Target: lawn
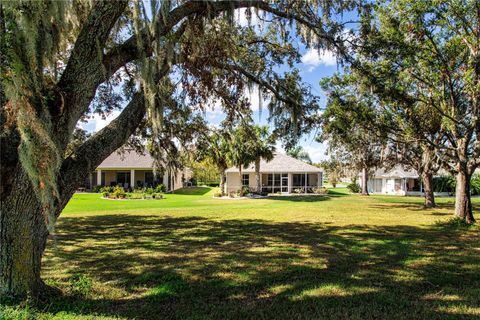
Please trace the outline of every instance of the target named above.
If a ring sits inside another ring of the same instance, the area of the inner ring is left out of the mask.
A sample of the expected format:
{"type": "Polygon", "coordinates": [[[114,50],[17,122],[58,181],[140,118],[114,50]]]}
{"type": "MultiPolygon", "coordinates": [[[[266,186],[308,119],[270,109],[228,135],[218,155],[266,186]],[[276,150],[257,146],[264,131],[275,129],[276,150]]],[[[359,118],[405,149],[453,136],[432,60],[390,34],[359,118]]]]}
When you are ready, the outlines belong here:
{"type": "MultiPolygon", "coordinates": [[[[43,277],[47,283],[63,290],[63,296],[55,298],[40,309],[30,306],[3,306],[4,318],[81,319],[323,319],[478,319],[480,315],[480,226],[467,227],[452,221],[453,199],[438,199],[440,206],[433,210],[422,210],[420,198],[348,195],[341,190],[327,196],[278,197],[252,200],[226,200],[212,199],[213,189],[198,188],[167,196],[165,200],[102,200],[98,194],[77,194],[69,203],[58,222],[55,235],[50,239],[44,261],[43,277]]],[[[480,198],[475,200],[476,215],[480,220],[480,198]]]]}

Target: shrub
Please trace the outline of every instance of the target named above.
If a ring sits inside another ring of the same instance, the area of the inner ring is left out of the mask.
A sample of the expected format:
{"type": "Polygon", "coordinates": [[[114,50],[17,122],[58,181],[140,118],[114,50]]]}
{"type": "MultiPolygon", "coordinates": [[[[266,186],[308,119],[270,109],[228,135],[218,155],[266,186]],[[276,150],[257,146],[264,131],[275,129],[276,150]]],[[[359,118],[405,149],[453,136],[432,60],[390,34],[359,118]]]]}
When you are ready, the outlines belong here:
{"type": "Polygon", "coordinates": [[[220,192],[216,192],[212,195],[215,197],[222,197],[222,193],[220,192]]]}
{"type": "Polygon", "coordinates": [[[312,188],[312,192],[316,194],[328,194],[328,189],[324,187],[315,187],[317,188],[312,188]]]}
{"type": "Polygon", "coordinates": [[[219,183],[218,182],[216,183],[208,183],[207,186],[212,187],[219,187],[219,183]]]}
{"type": "Polygon", "coordinates": [[[152,195],[152,199],[163,199],[163,194],[159,193],[153,193],[152,195]]]}
{"type": "Polygon", "coordinates": [[[434,177],[433,180],[433,191],[436,192],[454,192],[456,184],[455,180],[453,176],[440,176],[438,177],[434,177]]]}
{"type": "Polygon", "coordinates": [[[102,192],[102,197],[107,198],[111,195],[110,194],[109,192],[102,192]]]}
{"type": "Polygon", "coordinates": [[[113,192],[114,188],[115,187],[108,186],[104,186],[100,188],[100,192],[104,193],[105,192],[109,193],[113,192]]]}
{"type": "Polygon", "coordinates": [[[240,191],[240,194],[238,195],[243,196],[246,194],[250,193],[250,188],[247,186],[243,186],[240,191]]]}
{"type": "Polygon", "coordinates": [[[97,193],[102,192],[102,188],[104,188],[100,185],[95,185],[94,187],[93,185],[92,192],[97,193]]]}
{"type": "Polygon", "coordinates": [[[114,198],[124,198],[126,197],[126,193],[123,187],[117,186],[116,186],[113,191],[112,194],[114,198]]]}
{"type": "Polygon", "coordinates": [[[142,188],[138,187],[134,189],[133,188],[133,193],[137,193],[141,194],[145,193],[146,189],[142,187],[140,187],[142,188]]]}
{"type": "Polygon", "coordinates": [[[304,189],[305,188],[297,188],[292,191],[295,193],[300,194],[305,192],[304,189]]]}
{"type": "Polygon", "coordinates": [[[347,184],[347,189],[352,193],[360,193],[361,189],[360,185],[358,183],[354,182],[353,182],[348,185],[347,184]]]}
{"type": "Polygon", "coordinates": [[[480,174],[476,173],[478,174],[474,174],[471,179],[471,194],[474,195],[480,195],[480,174]]]}
{"type": "Polygon", "coordinates": [[[154,189],[150,187],[146,189],[145,192],[147,194],[152,195],[154,193],[154,189]]]}
{"type": "Polygon", "coordinates": [[[157,193],[165,193],[166,191],[166,186],[164,184],[160,184],[156,186],[154,192],[157,193]]]}

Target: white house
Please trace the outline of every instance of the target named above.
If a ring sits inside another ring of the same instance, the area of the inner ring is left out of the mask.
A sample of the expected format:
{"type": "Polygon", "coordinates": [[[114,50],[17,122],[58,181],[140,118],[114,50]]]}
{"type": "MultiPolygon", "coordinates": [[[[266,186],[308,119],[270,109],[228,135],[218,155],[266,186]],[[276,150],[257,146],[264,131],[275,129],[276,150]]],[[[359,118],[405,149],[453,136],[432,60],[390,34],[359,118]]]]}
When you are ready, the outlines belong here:
{"type": "MultiPolygon", "coordinates": [[[[421,180],[415,169],[407,170],[400,165],[398,165],[389,170],[382,169],[378,169],[371,175],[369,177],[367,184],[368,192],[374,194],[404,195],[421,195],[423,191],[422,188],[421,180]]],[[[360,184],[362,184],[362,180],[360,176],[360,184]]]]}
{"type": "Polygon", "coordinates": [[[187,168],[174,172],[170,172],[166,170],[162,172],[155,172],[154,167],[154,158],[147,152],[140,153],[132,149],[126,149],[121,152],[114,152],[103,161],[89,177],[88,181],[86,181],[86,188],[91,189],[94,185],[113,186],[119,185],[126,188],[137,187],[153,187],[159,184],[164,184],[168,190],[175,190],[183,187],[183,183],[191,178],[191,171],[187,168]]]}
{"type": "MultiPolygon", "coordinates": [[[[296,192],[300,192],[308,193],[312,192],[312,188],[321,187],[322,185],[323,171],[319,168],[284,154],[276,153],[271,161],[268,162],[262,159],[260,163],[260,175],[262,192],[273,193],[282,193],[287,194],[296,192]]],[[[233,167],[226,170],[226,184],[225,188],[227,193],[240,190],[243,186],[247,186],[252,190],[257,190],[255,168],[254,164],[243,168],[241,178],[238,167],[233,167]]]]}

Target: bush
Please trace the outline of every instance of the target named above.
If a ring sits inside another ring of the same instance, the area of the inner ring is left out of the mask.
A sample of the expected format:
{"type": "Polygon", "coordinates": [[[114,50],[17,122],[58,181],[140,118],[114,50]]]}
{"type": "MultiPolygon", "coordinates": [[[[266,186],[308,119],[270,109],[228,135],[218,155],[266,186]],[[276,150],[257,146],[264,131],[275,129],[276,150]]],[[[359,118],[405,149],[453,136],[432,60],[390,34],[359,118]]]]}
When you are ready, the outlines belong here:
{"type": "Polygon", "coordinates": [[[96,185],[92,187],[92,192],[97,193],[98,193],[102,192],[102,188],[104,188],[100,185],[96,185]]]}
{"type": "Polygon", "coordinates": [[[480,195],[480,174],[476,173],[478,174],[474,174],[471,179],[471,194],[474,195],[480,195]]]}
{"type": "Polygon", "coordinates": [[[110,193],[112,193],[114,189],[114,187],[108,186],[104,186],[100,188],[100,192],[105,193],[105,192],[110,193]]]}
{"type": "Polygon", "coordinates": [[[102,192],[102,197],[107,198],[111,195],[110,194],[109,192],[102,192]]]}
{"type": "Polygon", "coordinates": [[[215,197],[222,197],[222,193],[220,192],[216,192],[212,195],[215,197]]]}
{"type": "Polygon", "coordinates": [[[154,189],[150,187],[146,189],[145,192],[147,194],[152,195],[154,193],[154,189]]]}
{"type": "Polygon", "coordinates": [[[353,182],[348,185],[347,184],[347,189],[352,193],[360,193],[361,189],[360,185],[358,183],[354,182],[353,182]]]}
{"type": "Polygon", "coordinates": [[[328,194],[328,189],[324,187],[318,187],[316,188],[312,188],[312,192],[316,194],[322,194],[320,195],[328,194]]]}
{"type": "Polygon", "coordinates": [[[159,193],[153,193],[152,195],[152,199],[163,199],[163,194],[159,193]]]}
{"type": "Polygon", "coordinates": [[[297,188],[292,191],[295,193],[300,194],[305,192],[304,188],[297,188]]]}
{"type": "Polygon", "coordinates": [[[245,194],[249,194],[250,192],[250,188],[247,186],[243,186],[240,191],[240,196],[244,196],[245,194]]]}
{"type": "Polygon", "coordinates": [[[164,184],[160,184],[156,186],[154,192],[157,193],[165,193],[166,191],[166,186],[164,184]]]}
{"type": "Polygon", "coordinates": [[[116,186],[111,194],[115,198],[124,198],[126,197],[126,193],[123,187],[117,186],[116,186]]]}
{"type": "Polygon", "coordinates": [[[455,180],[453,176],[440,176],[438,177],[434,177],[433,180],[433,191],[436,192],[454,192],[456,184],[455,180]]]}

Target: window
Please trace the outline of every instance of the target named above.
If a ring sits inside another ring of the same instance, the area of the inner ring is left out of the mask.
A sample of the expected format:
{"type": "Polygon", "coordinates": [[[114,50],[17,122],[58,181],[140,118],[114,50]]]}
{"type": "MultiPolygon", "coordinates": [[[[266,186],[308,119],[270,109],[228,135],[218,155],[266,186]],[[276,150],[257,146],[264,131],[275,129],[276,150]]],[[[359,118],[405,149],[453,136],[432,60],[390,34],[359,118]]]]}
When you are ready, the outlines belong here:
{"type": "Polygon", "coordinates": [[[162,177],[160,173],[158,173],[155,176],[153,171],[148,171],[143,175],[145,176],[144,180],[145,182],[145,186],[150,187],[155,187],[159,184],[162,184],[163,182],[163,175],[162,177]]]}
{"type": "Polygon", "coordinates": [[[123,186],[126,184],[130,184],[130,172],[117,172],[116,177],[116,183],[121,185],[123,186]]]}
{"type": "Polygon", "coordinates": [[[249,186],[249,174],[242,174],[242,186],[249,186]]]}

